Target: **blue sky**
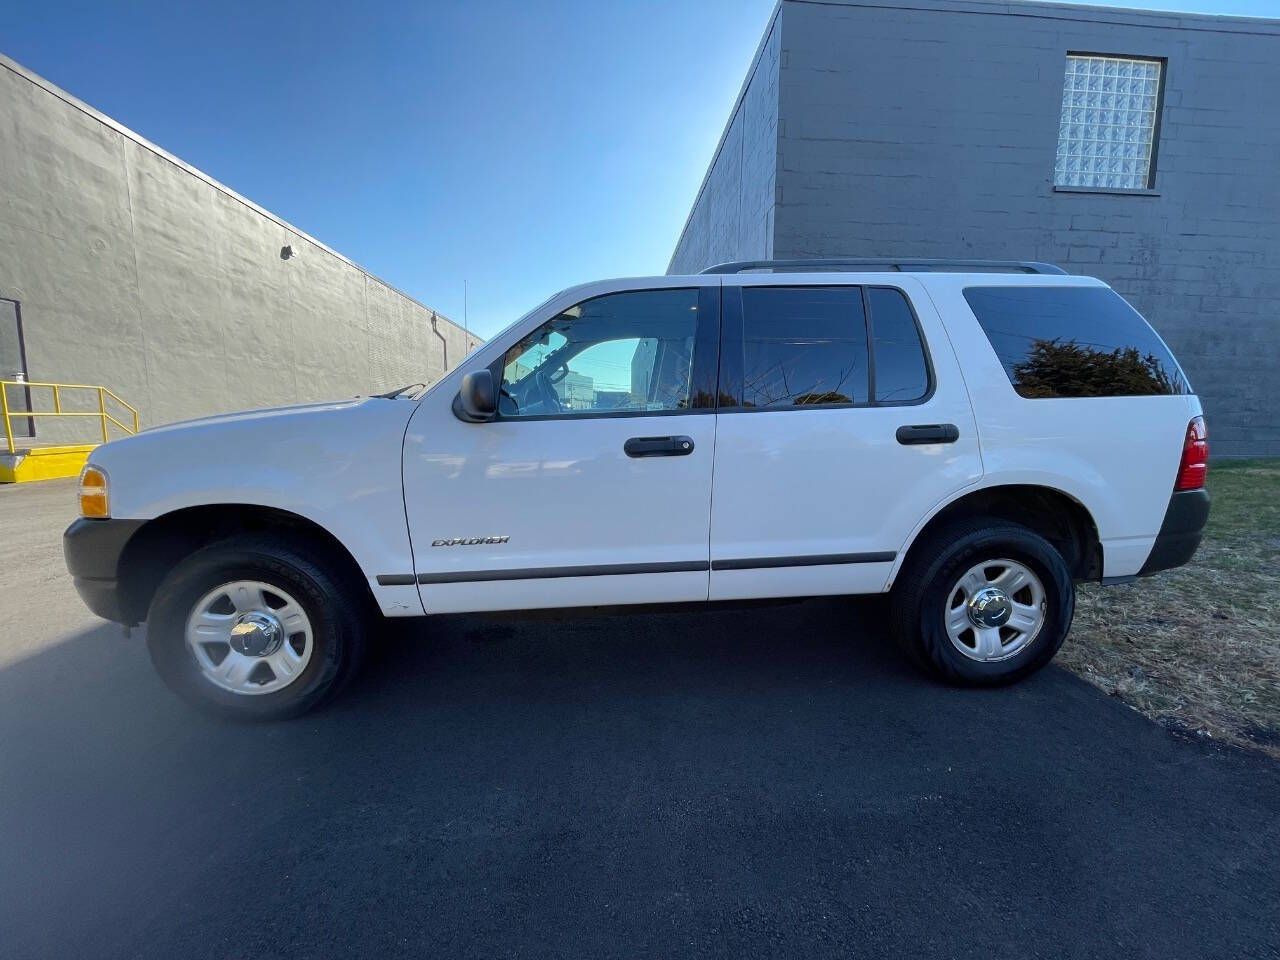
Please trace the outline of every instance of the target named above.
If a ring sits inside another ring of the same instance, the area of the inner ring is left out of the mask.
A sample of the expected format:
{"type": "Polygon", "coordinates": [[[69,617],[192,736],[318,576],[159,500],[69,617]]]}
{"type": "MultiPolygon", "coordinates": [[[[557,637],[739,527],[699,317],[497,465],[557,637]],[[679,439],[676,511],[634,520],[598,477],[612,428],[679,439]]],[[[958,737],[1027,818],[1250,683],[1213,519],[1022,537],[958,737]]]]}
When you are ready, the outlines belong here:
{"type": "MultiPolygon", "coordinates": [[[[68,3],[51,0],[9,0],[0,6],[0,50],[422,301],[462,322],[464,277],[469,283],[469,325],[486,337],[557,289],[589,279],[663,272],[771,10],[774,0],[698,0],[666,2],[567,0],[509,3],[348,2],[68,3]]],[[[1128,0],[1125,6],[1248,15],[1280,15],[1280,0],[1128,0]]]]}

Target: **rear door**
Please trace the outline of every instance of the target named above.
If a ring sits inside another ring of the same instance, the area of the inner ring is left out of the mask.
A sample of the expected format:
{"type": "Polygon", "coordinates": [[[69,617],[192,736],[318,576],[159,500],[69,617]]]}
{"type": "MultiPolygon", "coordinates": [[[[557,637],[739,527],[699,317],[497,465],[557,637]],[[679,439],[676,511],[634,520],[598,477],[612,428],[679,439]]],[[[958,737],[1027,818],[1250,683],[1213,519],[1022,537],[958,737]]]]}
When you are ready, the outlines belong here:
{"type": "Polygon", "coordinates": [[[711,600],[883,591],[894,560],[914,527],[935,505],[982,475],[978,439],[966,389],[940,321],[920,282],[893,274],[859,276],[856,280],[807,275],[740,277],[723,288],[723,338],[711,529],[711,600]]]}
{"type": "Polygon", "coordinates": [[[548,306],[549,314],[512,333],[500,352],[482,351],[471,365],[486,364],[501,387],[498,417],[488,423],[463,423],[449,409],[457,388],[448,382],[425,398],[409,424],[404,455],[405,499],[419,589],[427,613],[706,600],[708,580],[708,534],[715,431],[714,390],[719,338],[719,277],[683,279],[678,286],[624,290],[548,306]]]}

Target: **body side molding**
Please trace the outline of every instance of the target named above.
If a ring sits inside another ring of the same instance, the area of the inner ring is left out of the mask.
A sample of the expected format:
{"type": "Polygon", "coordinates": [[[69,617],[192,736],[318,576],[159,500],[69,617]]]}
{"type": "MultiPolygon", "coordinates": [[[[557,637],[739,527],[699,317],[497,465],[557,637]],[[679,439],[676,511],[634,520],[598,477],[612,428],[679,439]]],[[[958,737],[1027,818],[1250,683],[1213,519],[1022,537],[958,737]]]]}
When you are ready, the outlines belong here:
{"type": "Polygon", "coordinates": [[[718,571],[807,566],[892,562],[897,556],[895,551],[857,553],[732,559],[713,560],[711,570],[718,571]]]}
{"type": "Polygon", "coordinates": [[[709,564],[705,561],[674,561],[669,562],[617,564],[466,571],[418,574],[417,582],[421,584],[437,584],[530,579],[549,579],[594,576],[689,572],[700,572],[708,570],[709,564]]]}

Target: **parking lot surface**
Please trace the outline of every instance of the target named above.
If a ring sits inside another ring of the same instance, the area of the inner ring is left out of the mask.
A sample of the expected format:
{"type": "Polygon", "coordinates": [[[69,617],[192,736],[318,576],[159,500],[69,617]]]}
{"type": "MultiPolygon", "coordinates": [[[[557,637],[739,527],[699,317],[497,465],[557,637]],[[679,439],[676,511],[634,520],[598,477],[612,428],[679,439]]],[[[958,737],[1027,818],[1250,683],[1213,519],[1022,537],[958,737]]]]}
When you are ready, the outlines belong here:
{"type": "Polygon", "coordinates": [[[10,555],[0,575],[6,630],[0,649],[0,954],[9,957],[117,957],[558,956],[1263,957],[1280,955],[1280,765],[1263,757],[1184,742],[1054,667],[1011,689],[966,692],[936,685],[907,668],[883,637],[881,603],[832,599],[766,608],[564,620],[455,617],[384,626],[371,668],[335,705],[298,721],[262,726],[226,724],[191,712],[154,677],[142,642],[86,614],[61,571],[57,538],[70,516],[73,487],[55,483],[38,490],[0,489],[0,523],[10,555]]]}

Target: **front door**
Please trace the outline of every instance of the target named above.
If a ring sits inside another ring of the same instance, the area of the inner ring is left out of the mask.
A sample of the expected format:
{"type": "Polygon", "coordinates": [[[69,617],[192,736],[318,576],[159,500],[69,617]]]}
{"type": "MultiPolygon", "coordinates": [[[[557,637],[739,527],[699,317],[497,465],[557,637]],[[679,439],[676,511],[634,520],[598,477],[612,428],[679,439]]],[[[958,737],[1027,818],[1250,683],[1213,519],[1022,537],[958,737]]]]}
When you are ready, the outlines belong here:
{"type": "Polygon", "coordinates": [[[455,389],[432,391],[415,412],[406,435],[404,465],[406,508],[420,593],[426,613],[706,600],[708,587],[708,538],[715,431],[714,392],[719,332],[719,278],[711,276],[697,286],[624,290],[573,301],[553,301],[543,315],[512,331],[500,354],[477,354],[501,384],[498,417],[486,423],[464,423],[450,412],[455,389]]]}
{"type": "Polygon", "coordinates": [[[920,284],[909,277],[854,285],[805,276],[792,285],[777,277],[745,277],[723,288],[724,338],[713,492],[710,599],[879,592],[884,589],[896,556],[927,511],[982,475],[978,439],[968,396],[941,321],[920,284]]]}

